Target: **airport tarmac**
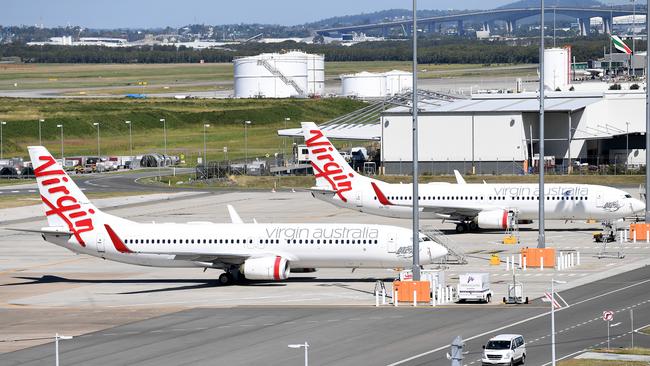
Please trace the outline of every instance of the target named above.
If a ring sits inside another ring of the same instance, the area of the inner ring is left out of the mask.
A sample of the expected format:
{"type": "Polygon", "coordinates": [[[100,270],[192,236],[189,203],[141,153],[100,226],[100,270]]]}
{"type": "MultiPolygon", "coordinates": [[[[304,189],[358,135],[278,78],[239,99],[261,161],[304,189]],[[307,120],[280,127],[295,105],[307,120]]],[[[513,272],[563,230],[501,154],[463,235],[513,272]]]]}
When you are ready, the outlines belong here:
{"type": "MultiPolygon", "coordinates": [[[[397,274],[391,270],[365,270],[321,269],[314,273],[293,274],[287,282],[261,282],[238,286],[223,287],[216,284],[219,271],[195,269],[166,269],[131,266],[73,254],[64,249],[45,242],[36,234],[4,231],[0,243],[0,352],[6,352],[48,342],[44,337],[56,332],[79,335],[182,310],[202,308],[256,307],[260,313],[270,307],[342,307],[350,309],[374,306],[373,292],[376,280],[384,280],[390,292],[390,282],[397,274]]],[[[139,201],[132,201],[126,206],[120,206],[121,198],[104,199],[100,202],[107,212],[139,222],[229,221],[225,204],[233,204],[245,221],[274,222],[342,222],[379,223],[410,227],[410,221],[378,217],[338,208],[314,199],[306,192],[196,192],[177,199],[170,195],[139,201]]],[[[600,230],[600,224],[570,223],[548,221],[547,238],[550,247],[581,251],[581,265],[565,271],[549,270],[518,271],[518,281],[523,281],[525,294],[532,299],[540,296],[549,288],[551,277],[568,282],[558,288],[564,290],[650,264],[650,243],[625,244],[623,259],[594,257],[601,247],[592,241],[592,232],[600,230]]],[[[457,235],[452,233],[455,225],[436,221],[423,221],[423,225],[431,225],[446,232],[453,248],[467,254],[469,265],[451,266],[446,270],[449,284],[454,284],[460,272],[491,272],[495,299],[503,297],[512,273],[505,270],[505,264],[491,267],[488,262],[490,252],[497,251],[504,255],[517,253],[524,246],[534,247],[537,235],[534,224],[530,228],[522,227],[520,245],[498,244],[504,233],[498,231],[457,235]]],[[[39,228],[46,223],[36,207],[24,207],[0,212],[5,227],[39,228]]],[[[452,308],[501,310],[504,306],[495,301],[489,305],[446,305],[452,308]]]]}

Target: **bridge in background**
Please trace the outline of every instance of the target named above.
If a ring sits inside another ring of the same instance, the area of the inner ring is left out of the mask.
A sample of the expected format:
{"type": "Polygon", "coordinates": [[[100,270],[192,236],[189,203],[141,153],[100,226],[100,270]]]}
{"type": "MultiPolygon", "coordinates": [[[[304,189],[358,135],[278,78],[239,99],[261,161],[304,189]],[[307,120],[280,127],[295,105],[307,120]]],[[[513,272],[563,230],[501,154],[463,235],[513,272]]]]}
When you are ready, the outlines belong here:
{"type": "MultiPolygon", "coordinates": [[[[513,33],[518,20],[535,16],[539,16],[540,8],[512,8],[510,9],[498,9],[461,13],[441,16],[418,18],[418,26],[426,27],[429,32],[435,32],[444,23],[456,23],[458,34],[464,35],[464,22],[482,23],[484,30],[490,30],[491,25],[498,20],[504,22],[507,33],[513,33]]],[[[586,36],[590,33],[590,18],[601,18],[603,26],[602,32],[610,34],[614,17],[634,15],[633,9],[591,8],[561,7],[551,7],[545,9],[545,14],[564,15],[578,19],[581,35],[586,36]]],[[[381,30],[384,36],[388,36],[391,28],[401,28],[407,35],[412,33],[412,20],[397,21],[378,23],[346,26],[322,29],[315,31],[322,35],[328,35],[332,33],[344,33],[374,30],[381,30]]],[[[637,9],[635,14],[645,16],[647,12],[645,8],[637,9]]]]}

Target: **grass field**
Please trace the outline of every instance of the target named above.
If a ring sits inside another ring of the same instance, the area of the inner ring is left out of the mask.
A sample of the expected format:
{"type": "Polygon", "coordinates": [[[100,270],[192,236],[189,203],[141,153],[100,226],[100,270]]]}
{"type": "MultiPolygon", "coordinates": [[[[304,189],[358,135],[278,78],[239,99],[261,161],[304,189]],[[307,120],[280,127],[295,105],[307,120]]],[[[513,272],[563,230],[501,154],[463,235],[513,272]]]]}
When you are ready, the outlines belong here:
{"type": "MultiPolygon", "coordinates": [[[[283,145],[283,139],[277,136],[277,130],[285,126],[285,116],[291,119],[287,127],[299,127],[299,121],[322,122],[363,107],[366,103],[348,99],[200,99],[185,100],[159,99],[137,100],[115,99],[25,99],[0,98],[0,120],[8,122],[3,127],[3,156],[27,156],[26,146],[38,143],[38,120],[43,117],[46,121],[42,126],[43,143],[56,156],[60,155],[60,130],[56,124],[63,124],[64,151],[67,156],[80,155],[93,155],[97,153],[97,131],[93,123],[100,122],[100,142],[102,155],[129,155],[129,130],[124,121],[132,121],[132,132],[134,155],[155,151],[163,152],[163,125],[159,119],[166,118],[168,153],[173,154],[184,154],[188,162],[195,161],[198,154],[203,151],[203,124],[211,124],[205,136],[209,159],[224,159],[223,147],[228,146],[228,158],[235,160],[245,155],[245,145],[243,121],[248,120],[254,122],[248,128],[248,152],[251,157],[276,153],[283,145]]],[[[291,147],[291,141],[287,141],[287,147],[291,147]]]]}
{"type": "MultiPolygon", "coordinates": [[[[233,80],[233,67],[231,63],[208,63],[204,64],[19,64],[0,65],[0,90],[64,89],[69,88],[81,89],[86,94],[157,93],[166,92],[168,88],[175,92],[204,91],[208,82],[210,88],[231,88],[233,80]]],[[[427,78],[468,76],[483,74],[495,75],[504,74],[511,76],[535,76],[535,65],[488,65],[462,64],[421,64],[419,68],[419,78],[427,78]]],[[[337,79],[340,74],[353,73],[362,71],[379,72],[389,71],[394,69],[411,71],[411,63],[407,61],[369,61],[367,62],[326,62],[326,79],[337,79]]]]}

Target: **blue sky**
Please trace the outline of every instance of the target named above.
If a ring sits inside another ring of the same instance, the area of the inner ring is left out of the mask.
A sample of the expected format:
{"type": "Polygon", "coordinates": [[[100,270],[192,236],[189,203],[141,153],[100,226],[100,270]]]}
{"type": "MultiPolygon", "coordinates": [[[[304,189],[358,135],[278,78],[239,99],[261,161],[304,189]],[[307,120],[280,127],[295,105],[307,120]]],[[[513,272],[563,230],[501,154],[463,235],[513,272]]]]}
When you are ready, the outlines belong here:
{"type": "MultiPolygon", "coordinates": [[[[172,0],[111,0],[107,1],[87,0],[0,0],[0,25],[31,25],[43,23],[47,27],[71,24],[95,28],[140,27],[144,28],[170,26],[174,27],[194,23],[216,24],[255,23],[294,25],[339,15],[348,15],[394,8],[411,8],[412,1],[404,0],[322,0],[318,1],[300,0],[195,0],[188,1],[172,0]]],[[[418,0],[418,9],[485,9],[513,2],[510,0],[418,0]]]]}

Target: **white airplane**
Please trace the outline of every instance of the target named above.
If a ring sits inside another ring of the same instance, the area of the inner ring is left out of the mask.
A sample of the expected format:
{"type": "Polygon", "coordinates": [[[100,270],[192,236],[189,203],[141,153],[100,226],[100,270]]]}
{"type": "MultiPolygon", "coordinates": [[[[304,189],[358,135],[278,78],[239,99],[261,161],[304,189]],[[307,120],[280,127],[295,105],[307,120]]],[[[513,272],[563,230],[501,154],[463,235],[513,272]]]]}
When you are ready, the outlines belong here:
{"type": "MultiPolygon", "coordinates": [[[[460,233],[470,230],[487,229],[505,229],[513,226],[516,222],[529,222],[538,217],[538,184],[466,184],[460,174],[455,174],[459,184],[439,183],[419,184],[420,217],[424,219],[441,219],[457,223],[456,231],[460,233]]],[[[412,218],[412,184],[391,184],[361,175],[352,169],[318,127],[313,122],[303,122],[302,127],[317,184],[311,190],[313,196],[337,206],[377,215],[398,218],[412,218]]],[[[551,220],[582,220],[591,219],[610,221],[632,216],[643,212],[645,204],[622,190],[604,186],[577,184],[545,184],[545,218],[551,220]]]]}
{"type": "MultiPolygon", "coordinates": [[[[245,224],[231,206],[229,209],[233,223],[221,224],[202,222],[181,224],[169,223],[137,223],[102,212],[94,206],[44,147],[28,147],[48,223],[47,227],[37,230],[25,230],[41,234],[44,240],[66,248],[73,252],[136,265],[163,267],[215,268],[225,270],[218,280],[224,285],[242,277],[251,280],[283,280],[289,277],[290,269],[333,268],[392,268],[409,266],[412,260],[412,235],[409,229],[384,225],[346,224],[245,224]]],[[[420,257],[423,264],[432,264],[435,259],[447,254],[447,249],[421,233],[420,257]]]]}

